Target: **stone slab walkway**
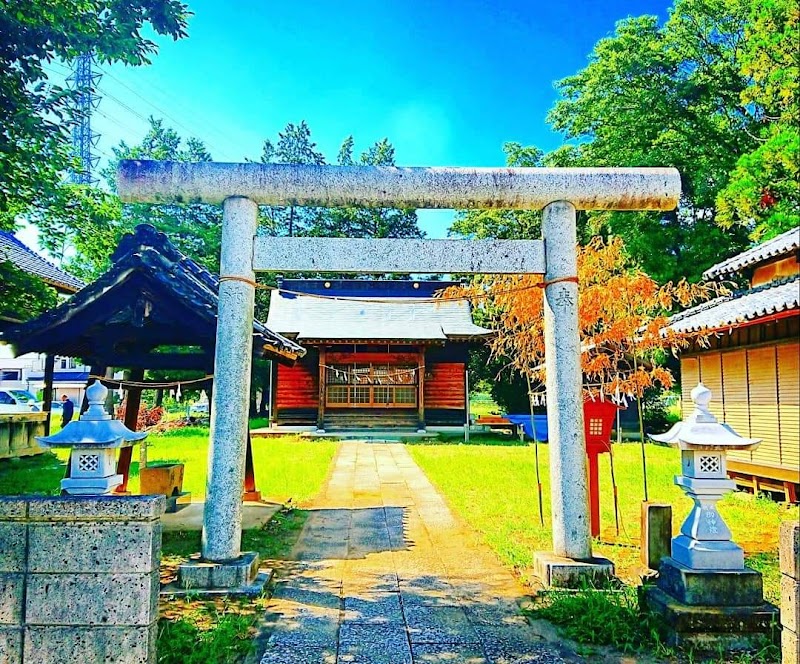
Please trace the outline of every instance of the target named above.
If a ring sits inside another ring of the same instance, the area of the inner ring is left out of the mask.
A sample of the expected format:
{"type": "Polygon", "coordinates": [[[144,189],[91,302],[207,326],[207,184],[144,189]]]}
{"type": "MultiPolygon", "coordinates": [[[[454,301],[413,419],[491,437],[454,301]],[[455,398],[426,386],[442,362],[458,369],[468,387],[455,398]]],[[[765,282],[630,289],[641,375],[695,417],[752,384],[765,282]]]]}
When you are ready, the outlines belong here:
{"type": "Polygon", "coordinates": [[[315,503],[294,550],[287,574],[277,583],[261,638],[260,664],[412,664],[422,663],[519,664],[571,662],[577,659],[538,637],[518,611],[523,589],[471,530],[453,516],[443,499],[409,455],[404,445],[346,442],[341,445],[330,479],[315,503]]]}

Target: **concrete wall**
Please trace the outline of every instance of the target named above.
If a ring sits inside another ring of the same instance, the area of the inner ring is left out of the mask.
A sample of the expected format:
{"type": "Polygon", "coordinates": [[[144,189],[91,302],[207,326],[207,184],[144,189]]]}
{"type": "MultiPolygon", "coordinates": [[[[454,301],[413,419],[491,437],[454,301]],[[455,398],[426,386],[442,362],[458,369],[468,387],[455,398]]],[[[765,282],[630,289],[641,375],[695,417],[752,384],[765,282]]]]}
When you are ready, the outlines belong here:
{"type": "Polygon", "coordinates": [[[119,664],[155,664],[161,539],[160,517],[165,509],[164,496],[133,496],[129,497],[0,497],[0,664],[54,664],[68,662],[119,664]]]}
{"type": "Polygon", "coordinates": [[[797,664],[800,660],[800,641],[797,636],[800,632],[800,524],[792,522],[781,523],[779,548],[780,554],[781,588],[781,604],[780,608],[782,631],[782,664],[797,664]]]}
{"type": "MultiPolygon", "coordinates": [[[[0,459],[33,455],[42,453],[46,451],[36,443],[35,436],[44,436],[47,413],[36,413],[0,414],[0,459]]],[[[0,555],[2,555],[2,549],[0,549],[0,555]]]]}

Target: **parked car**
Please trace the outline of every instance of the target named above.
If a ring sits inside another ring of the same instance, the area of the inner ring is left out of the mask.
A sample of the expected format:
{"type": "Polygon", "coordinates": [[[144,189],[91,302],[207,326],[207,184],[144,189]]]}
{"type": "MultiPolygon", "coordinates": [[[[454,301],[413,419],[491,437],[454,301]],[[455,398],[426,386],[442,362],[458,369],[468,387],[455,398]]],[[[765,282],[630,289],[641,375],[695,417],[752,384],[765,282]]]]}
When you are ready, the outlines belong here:
{"type": "Polygon", "coordinates": [[[13,413],[41,412],[41,406],[34,395],[25,390],[15,389],[0,389],[0,413],[6,414],[13,413]]]}

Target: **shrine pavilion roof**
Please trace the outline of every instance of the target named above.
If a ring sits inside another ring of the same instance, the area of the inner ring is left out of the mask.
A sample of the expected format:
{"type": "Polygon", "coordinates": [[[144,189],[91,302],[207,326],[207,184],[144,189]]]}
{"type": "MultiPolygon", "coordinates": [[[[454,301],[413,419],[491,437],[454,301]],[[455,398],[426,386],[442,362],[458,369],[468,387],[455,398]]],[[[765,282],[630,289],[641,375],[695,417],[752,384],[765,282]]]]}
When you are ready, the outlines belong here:
{"type": "Polygon", "coordinates": [[[744,269],[772,259],[796,253],[800,244],[800,227],[796,227],[773,238],[725,260],[711,267],[703,273],[703,278],[707,280],[718,278],[725,278],[740,272],[744,269]]]}
{"type": "Polygon", "coordinates": [[[65,272],[21,242],[12,232],[0,231],[0,261],[7,260],[18,268],[28,273],[39,277],[46,283],[52,286],[62,293],[73,293],[85,286],[84,282],[71,274],[65,272]]]}
{"type": "MultiPolygon", "coordinates": [[[[91,365],[135,368],[209,369],[212,364],[216,335],[219,278],[177,250],[164,234],[149,225],[139,225],[133,234],[125,234],[111,258],[111,266],[104,274],[60,305],[27,322],[5,329],[0,335],[0,341],[11,343],[18,354],[37,352],[79,357],[91,365]]],[[[253,321],[254,354],[292,361],[305,354],[305,349],[293,341],[273,332],[260,322],[253,321]]]]}
{"type": "Polygon", "coordinates": [[[270,328],[302,341],[397,341],[401,340],[427,342],[463,341],[484,338],[493,331],[473,324],[469,302],[460,300],[430,301],[435,293],[453,284],[449,282],[432,281],[350,280],[297,280],[281,280],[278,290],[270,294],[270,307],[267,324],[270,328]]]}
{"type": "Polygon", "coordinates": [[[741,291],[717,298],[672,316],[669,327],[676,332],[685,333],[730,329],[757,322],[768,317],[784,315],[797,315],[800,304],[800,274],[770,283],[748,290],[741,291]]]}

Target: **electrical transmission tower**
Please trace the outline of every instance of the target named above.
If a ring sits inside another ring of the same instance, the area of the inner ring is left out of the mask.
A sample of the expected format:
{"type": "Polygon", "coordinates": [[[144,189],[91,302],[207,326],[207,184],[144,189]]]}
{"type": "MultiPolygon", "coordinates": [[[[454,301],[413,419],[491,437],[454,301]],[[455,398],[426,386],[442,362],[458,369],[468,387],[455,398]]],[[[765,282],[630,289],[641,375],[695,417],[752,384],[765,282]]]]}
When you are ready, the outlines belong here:
{"type": "Polygon", "coordinates": [[[91,129],[91,118],[93,110],[97,108],[100,98],[95,93],[101,74],[93,70],[94,59],[92,53],[88,52],[76,58],[73,62],[73,73],[66,79],[71,89],[77,91],[74,122],[72,130],[72,140],[74,155],[78,158],[80,163],[79,170],[72,170],[69,178],[72,183],[91,185],[97,184],[98,180],[92,177],[93,170],[100,158],[93,153],[100,135],[91,129]]]}

